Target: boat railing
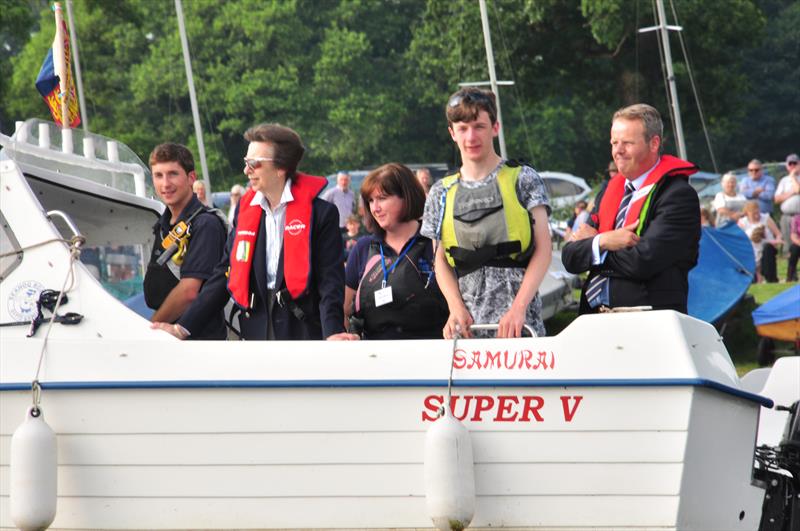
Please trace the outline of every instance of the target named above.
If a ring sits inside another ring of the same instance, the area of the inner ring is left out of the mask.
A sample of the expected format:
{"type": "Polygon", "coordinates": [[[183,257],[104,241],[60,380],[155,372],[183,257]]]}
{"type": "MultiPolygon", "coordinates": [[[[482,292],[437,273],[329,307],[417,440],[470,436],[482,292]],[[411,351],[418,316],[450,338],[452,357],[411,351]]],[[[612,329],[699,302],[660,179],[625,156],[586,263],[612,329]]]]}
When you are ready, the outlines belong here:
{"type": "Polygon", "coordinates": [[[76,129],[62,129],[53,123],[36,119],[30,119],[24,122],[17,122],[16,131],[12,137],[0,134],[0,143],[6,156],[21,165],[25,171],[35,168],[39,168],[89,180],[93,182],[142,197],[154,197],[149,169],[133,151],[124,144],[105,136],[76,129]]]}

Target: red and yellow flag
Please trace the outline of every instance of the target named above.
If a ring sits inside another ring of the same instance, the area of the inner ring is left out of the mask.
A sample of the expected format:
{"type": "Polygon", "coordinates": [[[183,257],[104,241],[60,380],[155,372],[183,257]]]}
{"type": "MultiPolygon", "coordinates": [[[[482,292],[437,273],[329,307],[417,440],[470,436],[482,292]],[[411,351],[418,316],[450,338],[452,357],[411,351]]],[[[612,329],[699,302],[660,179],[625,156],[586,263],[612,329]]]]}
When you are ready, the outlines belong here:
{"type": "Polygon", "coordinates": [[[43,63],[36,81],[36,87],[49,107],[54,121],[62,127],[77,127],[80,123],[80,116],[75,86],[71,71],[71,59],[70,42],[68,29],[62,15],[62,9],[60,3],[56,2],[53,8],[55,12],[56,24],[56,34],[52,45],[43,63]],[[68,117],[67,125],[63,123],[62,115],[65,106],[68,117]]]}

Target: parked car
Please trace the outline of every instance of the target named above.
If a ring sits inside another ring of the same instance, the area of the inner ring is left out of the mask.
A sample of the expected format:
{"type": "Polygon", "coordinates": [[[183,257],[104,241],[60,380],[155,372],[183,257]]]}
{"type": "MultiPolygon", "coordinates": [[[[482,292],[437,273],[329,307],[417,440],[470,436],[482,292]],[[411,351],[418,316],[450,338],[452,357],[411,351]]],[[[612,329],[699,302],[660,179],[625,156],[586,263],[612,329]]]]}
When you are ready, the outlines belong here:
{"type": "MultiPolygon", "coordinates": [[[[446,163],[414,163],[405,165],[414,172],[418,169],[425,167],[430,170],[433,182],[435,182],[452,173],[446,163]]],[[[360,170],[344,170],[351,176],[351,188],[354,192],[358,193],[365,178],[370,171],[375,168],[360,170]]],[[[337,173],[327,174],[328,186],[325,188],[336,186],[336,179],[337,173]]]]}
{"type": "Polygon", "coordinates": [[[213,192],[211,195],[212,207],[225,211],[226,213],[230,205],[230,191],[225,191],[221,192],[213,192]]]}
{"type": "Polygon", "coordinates": [[[568,173],[549,171],[543,171],[539,173],[543,180],[549,196],[551,207],[555,209],[570,207],[580,200],[586,200],[591,193],[592,189],[583,178],[568,173]]]}
{"type": "Polygon", "coordinates": [[[699,171],[689,177],[689,182],[695,189],[698,193],[706,187],[720,181],[721,175],[717,173],[701,171],[699,171]]]}

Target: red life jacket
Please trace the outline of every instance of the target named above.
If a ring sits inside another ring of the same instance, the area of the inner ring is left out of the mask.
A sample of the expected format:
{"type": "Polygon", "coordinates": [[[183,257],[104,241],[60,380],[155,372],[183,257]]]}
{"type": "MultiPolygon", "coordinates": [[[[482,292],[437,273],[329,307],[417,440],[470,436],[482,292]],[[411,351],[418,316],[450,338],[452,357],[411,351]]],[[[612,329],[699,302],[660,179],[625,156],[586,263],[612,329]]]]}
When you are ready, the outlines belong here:
{"type": "MultiPolygon", "coordinates": [[[[640,188],[635,191],[626,215],[624,225],[629,225],[639,219],[642,209],[651,193],[655,190],[656,185],[664,178],[678,176],[687,177],[697,171],[697,167],[693,164],[670,155],[662,155],[658,164],[648,176],[640,188]]],[[[615,218],[624,193],[626,178],[619,173],[609,181],[598,210],[599,220],[599,233],[614,230],[615,218]]],[[[638,227],[637,232],[641,231],[644,227],[638,227]]]]}
{"type": "MultiPolygon", "coordinates": [[[[312,202],[328,183],[324,178],[296,173],[292,180],[290,189],[293,199],[286,206],[283,241],[283,271],[286,288],[293,299],[297,299],[307,291],[310,276],[311,232],[312,202]]],[[[256,192],[251,187],[240,200],[236,234],[231,252],[228,279],[228,289],[235,302],[244,309],[250,309],[250,278],[255,244],[264,214],[262,206],[250,204],[256,192]]]]}

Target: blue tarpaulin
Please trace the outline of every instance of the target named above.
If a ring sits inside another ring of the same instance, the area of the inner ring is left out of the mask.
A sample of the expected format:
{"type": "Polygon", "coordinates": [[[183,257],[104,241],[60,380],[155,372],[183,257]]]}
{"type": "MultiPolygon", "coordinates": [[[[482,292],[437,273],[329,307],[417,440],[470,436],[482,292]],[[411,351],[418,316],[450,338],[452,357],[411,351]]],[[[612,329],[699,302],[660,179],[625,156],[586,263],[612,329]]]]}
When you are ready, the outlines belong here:
{"type": "Polygon", "coordinates": [[[756,326],[785,321],[793,319],[800,319],[800,284],[782,292],[765,303],[752,312],[753,321],[756,326]]]}
{"type": "Polygon", "coordinates": [[[698,263],[689,273],[688,313],[692,316],[710,323],[714,323],[724,316],[743,296],[752,282],[755,269],[755,260],[751,242],[745,233],[735,223],[728,223],[717,228],[703,226],[701,235],[698,263]]]}

